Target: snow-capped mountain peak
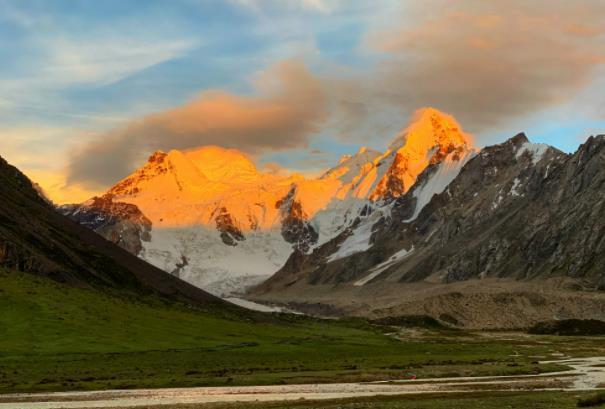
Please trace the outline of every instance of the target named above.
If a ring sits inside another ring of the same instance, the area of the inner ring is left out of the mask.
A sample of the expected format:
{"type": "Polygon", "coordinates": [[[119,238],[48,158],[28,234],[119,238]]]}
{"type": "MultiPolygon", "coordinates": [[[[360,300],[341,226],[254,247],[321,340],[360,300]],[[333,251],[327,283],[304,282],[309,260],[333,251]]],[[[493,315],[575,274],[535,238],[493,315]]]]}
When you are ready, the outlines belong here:
{"type": "Polygon", "coordinates": [[[464,132],[454,117],[430,107],[426,107],[419,110],[414,114],[410,123],[391,144],[391,150],[397,150],[405,146],[407,151],[425,152],[433,147],[438,146],[445,148],[449,146],[455,147],[472,145],[472,139],[470,135],[464,132]]]}
{"type": "Polygon", "coordinates": [[[194,188],[205,184],[209,181],[204,174],[195,166],[191,162],[183,153],[177,150],[172,150],[168,153],[157,151],[151,155],[145,165],[123,180],[110,189],[108,193],[115,197],[132,196],[138,196],[150,193],[154,195],[159,194],[176,194],[183,191],[188,188],[194,188]]]}
{"type": "Polygon", "coordinates": [[[362,147],[354,156],[348,155],[342,157],[338,165],[330,169],[321,176],[321,179],[338,179],[344,184],[351,183],[355,178],[361,176],[366,171],[368,166],[372,166],[377,158],[381,157],[383,155],[378,151],[362,147]]]}
{"type": "Polygon", "coordinates": [[[431,197],[435,186],[443,189],[471,149],[470,140],[453,118],[427,107],[418,113],[385,153],[362,146],[355,155],[346,156],[334,167],[318,178],[311,179],[300,176],[283,176],[260,171],[246,154],[234,149],[210,146],[183,151],[155,152],[145,165],[113,187],[99,200],[83,204],[84,211],[73,210],[73,218],[84,213],[89,220],[96,213],[111,212],[115,209],[127,209],[136,216],[122,222],[119,215],[102,218],[116,224],[104,227],[103,235],[119,243],[125,242],[125,229],[134,232],[127,236],[136,240],[125,247],[138,250],[138,255],[155,265],[205,289],[221,294],[244,287],[270,275],[282,266],[293,251],[308,252],[350,228],[361,218],[371,234],[371,224],[383,215],[389,215],[392,200],[408,191],[420,173],[430,166],[448,162],[439,172],[439,183],[428,184],[422,197],[431,197]],[[146,226],[133,228],[137,220],[145,220],[146,226]]]}
{"type": "Polygon", "coordinates": [[[243,183],[258,181],[257,180],[262,177],[253,162],[242,152],[235,149],[228,149],[216,146],[206,146],[188,151],[183,153],[203,174],[211,180],[220,181],[235,181],[243,183]]]}
{"type": "Polygon", "coordinates": [[[454,118],[433,108],[424,108],[416,112],[411,123],[392,143],[384,158],[386,162],[391,164],[370,196],[372,200],[395,198],[405,194],[414,184],[418,176],[429,165],[439,163],[453,153],[453,158],[465,156],[469,151],[474,151],[470,135],[466,134],[454,118]]]}

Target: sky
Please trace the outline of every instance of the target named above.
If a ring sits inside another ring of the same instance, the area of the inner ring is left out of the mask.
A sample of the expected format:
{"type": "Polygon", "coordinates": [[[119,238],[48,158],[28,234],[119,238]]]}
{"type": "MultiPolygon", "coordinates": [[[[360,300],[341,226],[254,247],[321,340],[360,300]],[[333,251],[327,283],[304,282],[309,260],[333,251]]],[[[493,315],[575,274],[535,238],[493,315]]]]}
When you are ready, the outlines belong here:
{"type": "Polygon", "coordinates": [[[506,2],[475,0],[139,0],[0,0],[0,155],[25,172],[57,203],[78,202],[100,193],[138,167],[156,150],[187,149],[210,144],[240,149],[253,157],[259,168],[315,174],[335,164],[341,155],[353,153],[363,145],[383,151],[420,107],[431,106],[455,116],[479,146],[499,143],[523,130],[533,142],[544,142],[570,153],[590,135],[605,133],[605,2],[598,0],[510,0],[506,2]]]}

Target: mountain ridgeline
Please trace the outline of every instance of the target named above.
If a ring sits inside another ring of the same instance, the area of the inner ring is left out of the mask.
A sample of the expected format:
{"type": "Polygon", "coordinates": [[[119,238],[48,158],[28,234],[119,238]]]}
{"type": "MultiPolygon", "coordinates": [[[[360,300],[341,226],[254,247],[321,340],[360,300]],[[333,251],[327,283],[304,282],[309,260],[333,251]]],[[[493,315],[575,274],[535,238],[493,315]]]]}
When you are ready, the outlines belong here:
{"type": "Polygon", "coordinates": [[[60,208],[63,213],[160,268],[213,293],[224,296],[247,291],[247,297],[256,301],[277,303],[313,313],[380,317],[410,314],[430,315],[449,325],[483,328],[517,328],[557,318],[597,318],[605,314],[605,193],[605,136],[590,137],[574,154],[567,154],[547,145],[532,143],[521,133],[503,143],[478,150],[453,117],[429,108],[420,111],[384,153],[364,148],[314,180],[297,175],[283,176],[259,171],[243,153],[211,146],[184,152],[156,152],[143,167],[110,189],[103,197],[60,208]]]}
{"type": "Polygon", "coordinates": [[[501,144],[487,147],[467,163],[443,192],[436,194],[418,212],[418,204],[427,188],[438,178],[438,169],[430,166],[421,174],[413,188],[394,202],[390,213],[368,228],[361,223],[345,231],[310,254],[294,253],[281,270],[253,292],[259,299],[286,302],[335,304],[347,313],[386,315],[401,313],[420,312],[439,317],[448,323],[484,327],[522,327],[539,320],[577,317],[596,318],[605,314],[605,180],[605,136],[590,137],[574,154],[569,155],[549,146],[530,143],[523,133],[501,144]],[[334,257],[350,242],[356,243],[363,239],[368,244],[346,257],[334,257]]]}
{"type": "Polygon", "coordinates": [[[298,175],[283,176],[258,170],[246,155],[235,150],[212,146],[186,151],[155,152],[145,165],[107,191],[103,196],[94,198],[80,205],[63,206],[59,211],[149,262],[217,295],[230,295],[262,282],[282,267],[293,251],[308,254],[352,226],[362,211],[372,220],[377,219],[398,198],[413,186],[418,175],[428,166],[446,166],[450,180],[465,162],[476,154],[470,139],[452,117],[429,108],[420,112],[384,153],[364,148],[355,155],[343,157],[338,165],[314,180],[298,175]]]}
{"type": "MultiPolygon", "coordinates": [[[[465,166],[444,192],[435,195],[419,214],[413,215],[419,193],[434,177],[435,169],[427,168],[411,191],[393,204],[391,214],[372,226],[369,248],[336,261],[324,262],[341,243],[358,233],[358,228],[344,232],[330,243],[303,257],[302,264],[310,266],[308,282],[337,283],[357,280],[378,264],[389,260],[392,255],[403,250],[407,253],[372,279],[378,281],[392,274],[397,274],[397,281],[410,282],[435,278],[444,283],[487,277],[512,277],[516,279],[563,277],[578,279],[576,285],[592,290],[605,289],[605,257],[600,256],[605,249],[603,214],[603,189],[605,181],[605,137],[592,137],[573,155],[567,155],[551,147],[530,144],[522,133],[502,144],[485,148],[465,166]]],[[[294,270],[283,269],[265,284],[266,289],[284,280],[290,285],[294,282],[289,273],[305,276],[299,259],[294,270]]]]}

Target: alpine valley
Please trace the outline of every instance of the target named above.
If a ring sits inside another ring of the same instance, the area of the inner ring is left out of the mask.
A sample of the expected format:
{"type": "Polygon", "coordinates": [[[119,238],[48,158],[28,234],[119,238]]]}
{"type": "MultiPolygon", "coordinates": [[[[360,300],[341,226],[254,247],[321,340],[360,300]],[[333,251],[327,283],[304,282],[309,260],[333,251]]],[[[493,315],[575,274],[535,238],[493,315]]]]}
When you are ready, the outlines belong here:
{"type": "Polygon", "coordinates": [[[447,325],[474,328],[521,328],[539,321],[564,318],[597,318],[605,316],[605,201],[602,193],[605,182],[605,136],[590,137],[574,154],[566,154],[550,146],[532,143],[521,133],[501,144],[478,149],[454,118],[430,107],[418,111],[385,152],[362,148],[355,155],[343,157],[338,164],[316,179],[295,175],[285,176],[259,171],[243,152],[211,146],[185,151],[155,152],[144,166],[105,192],[81,204],[60,206],[60,212],[157,267],[224,299],[236,296],[320,315],[357,315],[375,317],[411,315],[429,315],[447,325]]]}

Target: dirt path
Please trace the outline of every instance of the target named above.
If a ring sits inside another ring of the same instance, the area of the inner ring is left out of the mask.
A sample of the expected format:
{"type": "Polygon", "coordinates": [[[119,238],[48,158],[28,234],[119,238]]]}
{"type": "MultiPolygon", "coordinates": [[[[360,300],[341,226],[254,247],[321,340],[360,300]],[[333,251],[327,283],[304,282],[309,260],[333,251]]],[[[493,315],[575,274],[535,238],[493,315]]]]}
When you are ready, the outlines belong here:
{"type": "Polygon", "coordinates": [[[148,405],[226,402],[279,401],[306,399],[320,400],[327,399],[426,393],[470,392],[492,390],[591,390],[605,385],[605,357],[594,357],[552,361],[570,366],[572,370],[563,372],[537,375],[490,377],[441,378],[404,381],[364,383],[320,384],[230,387],[173,388],[167,389],[53,393],[45,394],[17,394],[0,396],[0,409],[108,408],[113,407],[129,408],[148,405]]]}

